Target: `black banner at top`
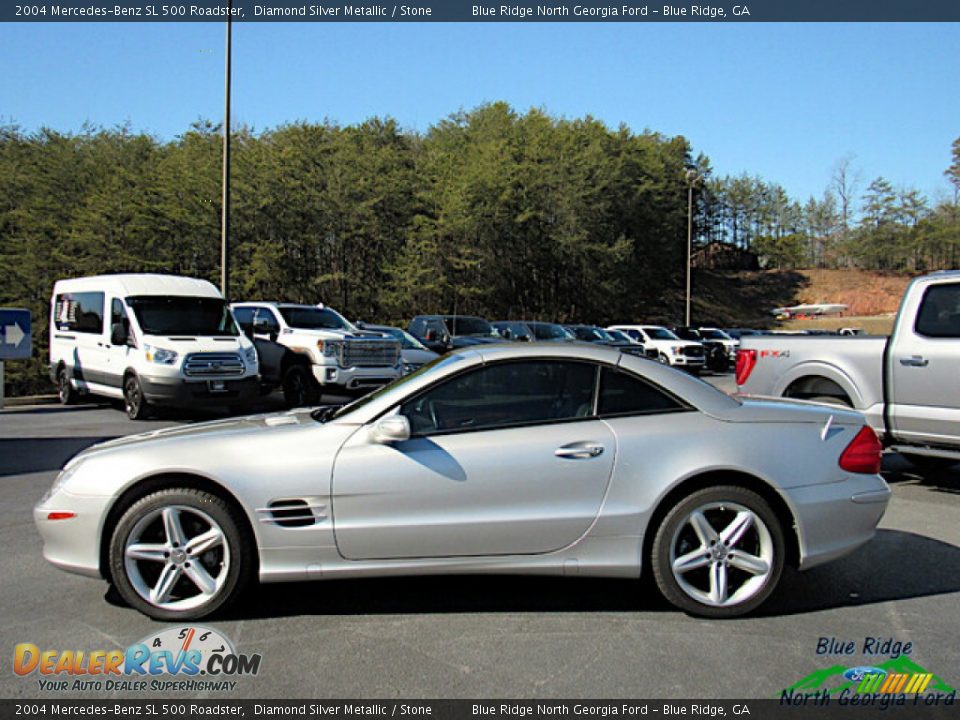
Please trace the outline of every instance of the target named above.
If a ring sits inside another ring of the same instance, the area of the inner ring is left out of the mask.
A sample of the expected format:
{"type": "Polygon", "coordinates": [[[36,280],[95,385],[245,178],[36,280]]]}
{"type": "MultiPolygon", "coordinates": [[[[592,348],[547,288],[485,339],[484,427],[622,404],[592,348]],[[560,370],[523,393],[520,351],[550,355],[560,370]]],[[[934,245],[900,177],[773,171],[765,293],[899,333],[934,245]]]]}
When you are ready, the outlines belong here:
{"type": "Polygon", "coordinates": [[[498,2],[493,0],[402,0],[398,5],[390,0],[191,0],[184,2],[173,0],[27,0],[0,4],[0,22],[222,22],[229,16],[235,22],[944,22],[960,22],[960,0],[730,0],[628,0],[624,3],[611,0],[555,0],[498,2]]]}

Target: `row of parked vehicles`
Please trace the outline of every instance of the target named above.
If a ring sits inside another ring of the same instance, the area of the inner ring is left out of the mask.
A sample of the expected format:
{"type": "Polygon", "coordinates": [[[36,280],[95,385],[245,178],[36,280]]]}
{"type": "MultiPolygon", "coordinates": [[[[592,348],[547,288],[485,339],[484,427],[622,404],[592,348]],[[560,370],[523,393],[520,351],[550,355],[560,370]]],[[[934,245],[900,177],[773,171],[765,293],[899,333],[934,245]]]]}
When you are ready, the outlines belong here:
{"type": "Polygon", "coordinates": [[[522,321],[489,322],[483,318],[463,315],[424,315],[415,317],[406,329],[350,321],[333,309],[325,306],[269,302],[240,302],[229,305],[210,282],[191,278],[148,274],[118,274],[57,281],[51,301],[50,370],[62,403],[71,404],[82,395],[95,395],[122,400],[131,419],[144,419],[158,406],[192,407],[212,405],[243,409],[264,393],[281,388],[288,406],[317,405],[324,391],[335,394],[365,392],[384,385],[453,349],[486,343],[519,342],[584,342],[618,348],[622,352],[697,372],[704,368],[725,372],[734,361],[737,341],[716,328],[668,328],[650,325],[618,325],[606,328],[589,325],[522,321]]]}

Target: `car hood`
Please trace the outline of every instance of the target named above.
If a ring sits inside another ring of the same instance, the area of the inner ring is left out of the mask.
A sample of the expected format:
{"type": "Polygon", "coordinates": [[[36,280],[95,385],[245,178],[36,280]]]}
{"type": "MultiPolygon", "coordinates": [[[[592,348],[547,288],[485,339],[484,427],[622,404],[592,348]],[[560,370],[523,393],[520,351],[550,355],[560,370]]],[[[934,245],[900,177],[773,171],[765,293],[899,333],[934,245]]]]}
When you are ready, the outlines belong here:
{"type": "Polygon", "coordinates": [[[437,353],[428,350],[412,349],[401,349],[401,355],[402,359],[405,363],[418,364],[424,364],[438,357],[437,353]]]}
{"type": "Polygon", "coordinates": [[[327,339],[331,336],[345,340],[363,339],[364,340],[379,340],[395,342],[400,342],[384,333],[375,331],[332,329],[311,329],[291,328],[297,335],[314,336],[321,339],[327,339]]]}
{"type": "Polygon", "coordinates": [[[79,459],[103,452],[119,449],[130,449],[146,444],[154,444],[165,441],[195,440],[203,438],[214,440],[237,437],[247,434],[260,433],[269,428],[280,429],[308,425],[316,427],[317,423],[310,415],[313,409],[298,409],[285,412],[261,414],[212,421],[160,429],[138,434],[125,436],[93,445],[77,455],[68,463],[68,467],[79,459]]]}

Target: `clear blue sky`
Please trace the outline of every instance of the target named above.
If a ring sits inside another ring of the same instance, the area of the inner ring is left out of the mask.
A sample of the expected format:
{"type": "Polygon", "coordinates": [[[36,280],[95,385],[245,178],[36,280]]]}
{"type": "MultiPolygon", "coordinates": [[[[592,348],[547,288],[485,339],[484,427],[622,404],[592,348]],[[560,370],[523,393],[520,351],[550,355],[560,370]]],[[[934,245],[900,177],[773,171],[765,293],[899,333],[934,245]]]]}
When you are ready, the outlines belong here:
{"type": "MultiPolygon", "coordinates": [[[[916,187],[932,198],[948,189],[942,173],[949,163],[951,142],[960,135],[960,25],[954,24],[454,24],[247,23],[234,25],[234,120],[260,130],[295,120],[353,123],[375,115],[395,117],[403,127],[422,131],[450,113],[500,99],[522,111],[534,106],[571,118],[590,114],[610,124],[688,137],[696,151],[708,154],[718,175],[748,172],[781,183],[798,200],[823,193],[836,160],[851,153],[862,177],[861,190],[879,174],[899,186],[916,187]]],[[[101,23],[13,24],[0,24],[0,123],[15,122],[28,131],[44,126],[74,132],[86,121],[108,127],[125,123],[164,139],[174,138],[198,118],[222,118],[224,27],[221,23],[101,23]]]]}

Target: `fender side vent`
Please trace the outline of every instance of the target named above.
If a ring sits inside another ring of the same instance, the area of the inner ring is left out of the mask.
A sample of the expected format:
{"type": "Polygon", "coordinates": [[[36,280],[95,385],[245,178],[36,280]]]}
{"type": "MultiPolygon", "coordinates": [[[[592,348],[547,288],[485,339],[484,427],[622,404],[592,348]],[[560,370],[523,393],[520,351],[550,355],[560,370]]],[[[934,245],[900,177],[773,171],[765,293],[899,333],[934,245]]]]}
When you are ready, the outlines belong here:
{"type": "Polygon", "coordinates": [[[304,527],[313,525],[325,517],[325,505],[313,504],[303,499],[281,499],[270,502],[266,508],[257,510],[261,522],[271,523],[284,527],[304,527]]]}

